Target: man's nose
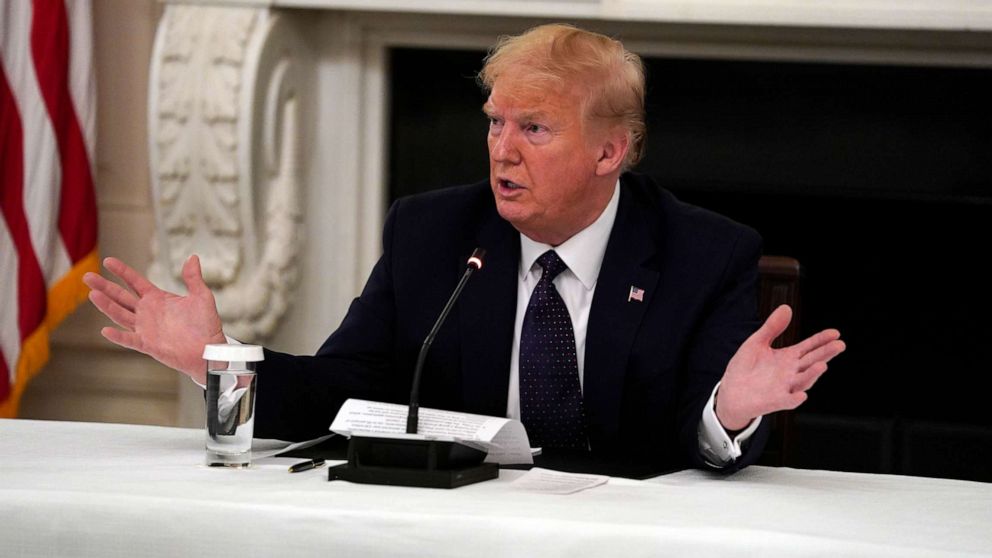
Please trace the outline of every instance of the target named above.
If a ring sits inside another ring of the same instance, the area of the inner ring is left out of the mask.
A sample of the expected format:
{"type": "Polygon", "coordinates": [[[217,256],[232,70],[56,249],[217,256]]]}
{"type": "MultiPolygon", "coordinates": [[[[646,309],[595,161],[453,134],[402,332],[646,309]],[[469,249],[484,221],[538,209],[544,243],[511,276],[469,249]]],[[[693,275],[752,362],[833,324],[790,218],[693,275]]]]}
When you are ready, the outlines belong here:
{"type": "Polygon", "coordinates": [[[517,139],[516,135],[509,126],[504,126],[498,135],[490,135],[490,156],[494,161],[513,164],[520,163],[520,153],[516,146],[517,139]]]}

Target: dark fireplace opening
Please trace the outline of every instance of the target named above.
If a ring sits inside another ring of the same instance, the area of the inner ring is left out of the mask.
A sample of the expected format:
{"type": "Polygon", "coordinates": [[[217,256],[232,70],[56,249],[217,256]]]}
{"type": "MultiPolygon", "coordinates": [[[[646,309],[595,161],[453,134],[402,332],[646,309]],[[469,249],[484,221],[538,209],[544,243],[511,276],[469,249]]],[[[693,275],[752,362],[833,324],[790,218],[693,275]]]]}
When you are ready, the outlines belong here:
{"type": "MultiPolygon", "coordinates": [[[[648,152],[638,171],[649,174],[684,201],[706,207],[754,227],[765,237],[765,253],[794,256],[804,265],[802,331],[808,334],[826,327],[839,327],[850,346],[811,392],[810,400],[797,414],[797,452],[793,466],[935,476],[992,481],[992,421],[989,411],[992,297],[985,269],[992,209],[992,69],[652,58],[648,59],[648,152]]],[[[397,48],[391,52],[390,198],[486,178],[488,165],[485,143],[487,123],[480,109],[485,99],[475,80],[484,52],[397,48]]]]}

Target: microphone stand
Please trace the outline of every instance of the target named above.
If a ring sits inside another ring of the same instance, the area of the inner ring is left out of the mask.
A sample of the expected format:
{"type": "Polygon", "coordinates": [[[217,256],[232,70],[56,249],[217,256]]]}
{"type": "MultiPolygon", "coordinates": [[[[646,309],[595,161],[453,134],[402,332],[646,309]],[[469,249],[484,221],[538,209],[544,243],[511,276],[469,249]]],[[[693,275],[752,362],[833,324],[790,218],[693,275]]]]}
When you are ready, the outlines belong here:
{"type": "Polygon", "coordinates": [[[329,480],[345,480],[358,483],[443,488],[451,488],[497,478],[499,467],[493,463],[482,463],[487,453],[457,442],[430,439],[418,434],[419,416],[419,391],[423,368],[430,346],[473,272],[481,268],[485,250],[476,248],[468,260],[466,270],[423,343],[415,366],[405,435],[380,436],[352,435],[349,442],[347,463],[329,469],[329,480]]]}

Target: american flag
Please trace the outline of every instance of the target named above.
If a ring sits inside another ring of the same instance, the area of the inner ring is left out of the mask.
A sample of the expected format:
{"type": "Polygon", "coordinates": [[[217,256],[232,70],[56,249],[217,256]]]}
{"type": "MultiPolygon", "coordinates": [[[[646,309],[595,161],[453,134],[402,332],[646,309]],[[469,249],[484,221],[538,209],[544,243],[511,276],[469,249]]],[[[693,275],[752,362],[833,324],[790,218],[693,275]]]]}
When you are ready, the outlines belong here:
{"type": "Polygon", "coordinates": [[[629,291],[628,302],[635,300],[639,302],[643,302],[645,291],[642,289],[635,286],[631,286],[629,291]]]}
{"type": "Polygon", "coordinates": [[[0,417],[16,416],[19,399],[29,379],[38,372],[49,357],[48,333],[86,297],[87,290],[80,280],[84,272],[97,270],[97,216],[92,174],[95,142],[95,85],[92,67],[92,25],[90,0],[1,0],[0,5],[0,417]]]}

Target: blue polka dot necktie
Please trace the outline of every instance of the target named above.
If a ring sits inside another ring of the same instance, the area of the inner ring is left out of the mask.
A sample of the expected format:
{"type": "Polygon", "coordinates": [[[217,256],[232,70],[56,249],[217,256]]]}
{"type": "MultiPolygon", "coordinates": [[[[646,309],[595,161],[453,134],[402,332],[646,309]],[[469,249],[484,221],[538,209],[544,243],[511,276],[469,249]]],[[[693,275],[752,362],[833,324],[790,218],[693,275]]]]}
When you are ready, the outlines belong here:
{"type": "Polygon", "coordinates": [[[524,318],[521,332],[519,362],[521,415],[532,447],[587,449],[585,421],[581,389],[579,381],[575,340],[571,319],[563,300],[551,281],[567,267],[552,249],[538,257],[543,273],[531,296],[524,318]]]}

